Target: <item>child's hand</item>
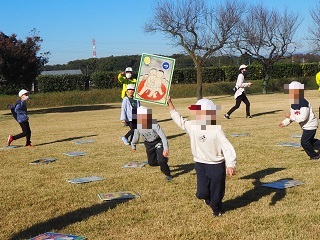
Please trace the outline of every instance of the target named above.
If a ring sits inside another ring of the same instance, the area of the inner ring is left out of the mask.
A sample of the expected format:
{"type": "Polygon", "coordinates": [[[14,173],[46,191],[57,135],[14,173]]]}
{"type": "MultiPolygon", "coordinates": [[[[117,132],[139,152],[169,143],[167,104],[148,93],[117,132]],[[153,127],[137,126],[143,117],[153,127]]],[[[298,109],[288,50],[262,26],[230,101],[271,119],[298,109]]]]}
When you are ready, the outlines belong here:
{"type": "Polygon", "coordinates": [[[163,155],[164,157],[168,157],[169,155],[169,151],[167,150],[163,150],[163,155]]]}
{"type": "Polygon", "coordinates": [[[282,122],[278,124],[280,127],[284,127],[284,126],[282,122]]]}
{"type": "Polygon", "coordinates": [[[290,118],[290,113],[285,113],[285,118],[290,118]]]}
{"type": "Polygon", "coordinates": [[[135,153],[136,151],[136,149],[131,149],[133,150],[131,151],[135,153]]]}
{"type": "Polygon", "coordinates": [[[232,176],[236,174],[236,170],[235,169],[231,167],[227,167],[226,170],[226,174],[232,176]]]}

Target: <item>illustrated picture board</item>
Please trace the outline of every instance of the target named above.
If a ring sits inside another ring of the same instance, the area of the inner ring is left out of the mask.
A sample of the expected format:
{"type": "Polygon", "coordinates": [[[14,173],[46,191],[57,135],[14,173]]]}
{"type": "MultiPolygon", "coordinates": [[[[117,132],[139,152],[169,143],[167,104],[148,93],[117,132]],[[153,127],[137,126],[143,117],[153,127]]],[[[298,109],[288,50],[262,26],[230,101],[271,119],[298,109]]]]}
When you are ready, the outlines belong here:
{"type": "Polygon", "coordinates": [[[142,101],[147,102],[163,105],[167,105],[167,98],[169,94],[171,85],[175,62],[175,59],[162,56],[143,53],[141,57],[140,65],[137,78],[136,89],[134,95],[134,99],[142,101]]]}

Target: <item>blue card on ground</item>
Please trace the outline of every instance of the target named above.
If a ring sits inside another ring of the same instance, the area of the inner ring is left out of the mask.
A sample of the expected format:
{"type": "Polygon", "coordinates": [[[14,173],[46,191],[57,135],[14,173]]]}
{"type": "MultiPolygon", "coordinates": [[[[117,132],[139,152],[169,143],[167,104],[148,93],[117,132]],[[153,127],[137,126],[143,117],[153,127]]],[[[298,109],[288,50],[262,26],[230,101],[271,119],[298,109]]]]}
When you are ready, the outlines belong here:
{"type": "Polygon", "coordinates": [[[301,147],[301,144],[300,143],[288,142],[284,142],[282,143],[278,143],[277,146],[294,147],[301,147]]]}
{"type": "Polygon", "coordinates": [[[262,186],[271,188],[282,189],[288,188],[296,186],[303,184],[303,183],[297,180],[289,179],[282,179],[273,182],[262,184],[262,186]]]}

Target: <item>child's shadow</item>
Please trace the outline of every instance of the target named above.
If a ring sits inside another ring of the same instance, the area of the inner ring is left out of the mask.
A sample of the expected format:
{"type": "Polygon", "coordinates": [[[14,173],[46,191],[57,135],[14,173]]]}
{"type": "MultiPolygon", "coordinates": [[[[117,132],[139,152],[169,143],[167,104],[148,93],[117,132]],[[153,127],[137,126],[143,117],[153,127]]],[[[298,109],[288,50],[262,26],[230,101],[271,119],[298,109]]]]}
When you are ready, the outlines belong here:
{"type": "Polygon", "coordinates": [[[279,201],[284,198],[286,194],[286,190],[284,189],[275,189],[266,187],[262,187],[263,182],[261,182],[261,179],[268,175],[275,173],[275,172],[284,170],[286,168],[268,168],[240,178],[241,179],[253,179],[255,180],[251,183],[254,185],[253,189],[252,189],[233,199],[228,200],[223,203],[225,210],[229,211],[232,210],[246,206],[252,203],[252,202],[256,202],[260,200],[262,198],[269,195],[274,193],[274,194],[269,205],[275,205],[277,201],[279,201]]]}
{"type": "Polygon", "coordinates": [[[183,174],[189,173],[190,172],[194,169],[195,165],[195,163],[187,163],[189,164],[184,164],[173,166],[171,166],[171,168],[175,168],[171,170],[171,173],[175,173],[171,175],[175,178],[183,174]]]}

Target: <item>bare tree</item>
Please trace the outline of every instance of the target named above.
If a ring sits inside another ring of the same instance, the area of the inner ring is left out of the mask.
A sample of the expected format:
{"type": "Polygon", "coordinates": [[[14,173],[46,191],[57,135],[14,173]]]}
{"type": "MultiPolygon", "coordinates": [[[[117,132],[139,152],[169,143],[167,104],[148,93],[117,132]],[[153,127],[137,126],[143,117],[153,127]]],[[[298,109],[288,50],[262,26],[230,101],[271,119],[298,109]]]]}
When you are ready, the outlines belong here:
{"type": "Polygon", "coordinates": [[[236,46],[241,54],[247,54],[261,63],[265,74],[263,85],[263,93],[266,93],[269,79],[270,79],[272,67],[275,63],[281,59],[291,56],[295,50],[296,46],[293,37],[301,22],[298,14],[290,13],[285,8],[283,13],[274,10],[270,10],[259,4],[260,5],[251,6],[248,11],[240,26],[236,46]]]}
{"type": "Polygon", "coordinates": [[[147,33],[161,32],[171,39],[174,45],[183,47],[186,52],[190,55],[195,65],[197,72],[197,98],[202,99],[202,73],[201,68],[206,60],[223,49],[227,45],[231,43],[234,34],[236,30],[236,25],[239,23],[244,5],[236,0],[226,0],[223,5],[217,5],[215,8],[207,6],[204,0],[163,0],[156,3],[154,19],[150,20],[145,24],[144,28],[147,33]]]}
{"type": "Polygon", "coordinates": [[[312,16],[313,23],[312,28],[310,25],[309,30],[310,36],[308,36],[308,40],[312,40],[311,41],[313,44],[315,53],[316,52],[320,52],[320,17],[319,13],[320,9],[320,1],[318,1],[315,6],[313,10],[312,8],[310,11],[311,18],[312,16]]]}

